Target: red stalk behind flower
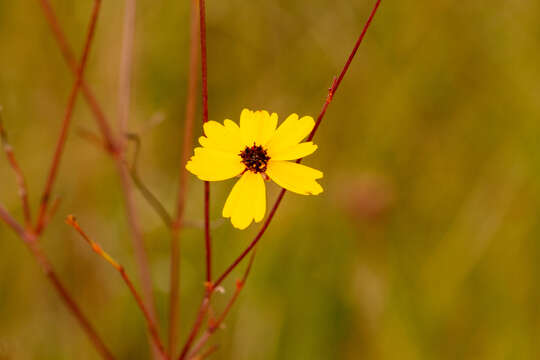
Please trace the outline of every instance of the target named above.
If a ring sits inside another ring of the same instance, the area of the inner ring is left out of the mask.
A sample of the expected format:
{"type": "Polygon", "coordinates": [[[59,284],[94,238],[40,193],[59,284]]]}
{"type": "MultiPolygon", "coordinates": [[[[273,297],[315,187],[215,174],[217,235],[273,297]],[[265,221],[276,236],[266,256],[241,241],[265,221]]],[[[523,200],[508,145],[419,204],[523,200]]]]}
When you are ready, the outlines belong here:
{"type": "MultiPolygon", "coordinates": [[[[307,139],[308,142],[312,140],[322,121],[328,107],[331,102],[353,59],[356,54],[359,47],[362,42],[367,31],[382,0],[377,0],[368,19],[347,60],[338,78],[334,80],[332,85],[329,90],[327,98],[317,119],[314,127],[307,139]]],[[[252,250],[264,234],[273,218],[285,194],[286,190],[282,189],[277,198],[268,217],[258,233],[250,244],[220,276],[215,282],[213,286],[217,286],[222,283],[225,279],[252,250]]],[[[302,159],[298,159],[296,163],[300,163],[302,159]]]]}
{"type": "MultiPolygon", "coordinates": [[[[276,212],[285,194],[286,190],[282,189],[267,218],[263,225],[255,237],[249,245],[218,278],[215,282],[211,284],[211,289],[206,294],[201,305],[197,319],[192,329],[189,337],[179,358],[179,360],[183,360],[188,352],[192,342],[198,331],[203,317],[207,308],[205,305],[210,299],[214,289],[222,283],[227,277],[240,263],[255,247],[266,231],[276,212]]],[[[377,0],[366,23],[349,56],[338,78],[334,80],[329,90],[326,100],[318,117],[314,127],[308,137],[308,141],[312,140],[321,122],[332,99],[348,69],[379,7],[381,0],[377,0]]],[[[202,37],[203,35],[201,32],[201,43],[205,42],[202,37]]],[[[201,16],[201,22],[204,22],[204,16],[201,16]]],[[[296,163],[300,163],[302,159],[298,159],[296,163]]],[[[203,29],[203,23],[200,28],[203,29]]],[[[204,0],[200,1],[204,4],[204,0]]]]}
{"type": "MultiPolygon", "coordinates": [[[[205,0],[199,0],[200,30],[201,54],[202,93],[203,111],[203,123],[208,122],[208,95],[207,72],[207,52],[206,39],[205,0]]],[[[206,258],[206,279],[207,283],[211,283],[212,279],[211,270],[211,245],[210,222],[210,216],[209,212],[210,204],[210,183],[205,180],[204,198],[205,208],[204,212],[205,222],[205,236],[206,258]]]]}

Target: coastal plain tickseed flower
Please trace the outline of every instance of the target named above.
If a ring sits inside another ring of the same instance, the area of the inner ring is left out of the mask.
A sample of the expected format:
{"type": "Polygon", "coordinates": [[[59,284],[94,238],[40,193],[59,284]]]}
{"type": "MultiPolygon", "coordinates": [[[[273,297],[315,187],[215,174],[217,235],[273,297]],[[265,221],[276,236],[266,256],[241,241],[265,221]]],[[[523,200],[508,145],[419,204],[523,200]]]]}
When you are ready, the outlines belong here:
{"type": "Polygon", "coordinates": [[[259,222],[263,219],[266,209],[266,195],[265,180],[272,180],[280,186],[292,192],[305,195],[319,195],[323,190],[316,180],[324,177],[322,172],[293,161],[311,154],[318,148],[311,142],[302,142],[316,124],[311,116],[300,117],[296,114],[292,114],[277,128],[278,118],[276,113],[270,114],[266,111],[252,111],[244,108],[240,116],[240,126],[228,119],[222,124],[215,121],[209,121],[204,124],[204,135],[199,138],[200,147],[195,148],[194,153],[185,168],[203,181],[220,181],[239,176],[240,178],[233,187],[226,201],[222,212],[223,216],[230,219],[233,226],[239,229],[245,229],[254,221],[259,222]]]}

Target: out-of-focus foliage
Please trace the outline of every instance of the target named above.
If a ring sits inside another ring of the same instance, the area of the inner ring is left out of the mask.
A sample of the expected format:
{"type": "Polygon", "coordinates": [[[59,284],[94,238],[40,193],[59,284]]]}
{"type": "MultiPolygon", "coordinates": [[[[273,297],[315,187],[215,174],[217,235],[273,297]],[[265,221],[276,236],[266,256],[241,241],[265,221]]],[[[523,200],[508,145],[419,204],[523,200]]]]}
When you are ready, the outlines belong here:
{"type": "MultiPolygon", "coordinates": [[[[214,359],[537,359],[540,352],[540,241],[540,141],[540,3],[536,1],[424,1],[384,1],[373,24],[316,137],[320,150],[305,163],[325,171],[324,194],[310,198],[289,194],[260,245],[254,269],[240,300],[214,341],[223,345],[214,359]]],[[[254,1],[207,1],[210,119],[237,119],[242,107],[270,109],[282,118],[292,112],[317,115],[333,77],[341,68],[371,8],[373,1],[319,0],[254,1]]],[[[76,134],[77,129],[97,129],[87,106],[80,97],[55,193],[63,199],[60,209],[42,242],[62,278],[119,359],[147,359],[147,344],[143,320],[119,276],[90,250],[63,222],[64,215],[75,213],[83,226],[135,276],[136,272],[118,181],[112,162],[103,152],[76,134]]],[[[64,63],[37,1],[0,1],[0,102],[13,146],[28,177],[34,207],[42,189],[73,78],[64,63]]],[[[170,209],[176,199],[187,81],[189,1],[139,0],[138,5],[131,127],[143,140],[141,176],[170,209]]],[[[55,294],[22,243],[2,224],[0,228],[0,359],[98,359],[96,353],[55,294]]],[[[123,1],[104,1],[86,77],[113,122],[117,113],[117,89],[123,1]]],[[[201,229],[186,229],[182,234],[182,341],[193,319],[203,291],[203,237],[201,229]]],[[[153,274],[161,326],[165,334],[168,291],[169,237],[159,218],[138,198],[153,274]]],[[[93,1],[54,0],[54,6],[72,44],[80,52],[93,1]]],[[[222,270],[246,245],[258,226],[241,233],[226,223],[215,230],[215,272],[222,270]]],[[[21,214],[13,175],[3,157],[0,163],[0,199],[17,217],[21,214]]],[[[202,219],[202,185],[191,176],[186,219],[196,222],[202,219]]],[[[232,181],[212,186],[212,217],[217,219],[232,181]]],[[[232,293],[233,279],[225,283],[226,294],[216,296],[218,309],[232,293]]],[[[270,199],[276,196],[276,188],[271,186],[270,199]]]]}

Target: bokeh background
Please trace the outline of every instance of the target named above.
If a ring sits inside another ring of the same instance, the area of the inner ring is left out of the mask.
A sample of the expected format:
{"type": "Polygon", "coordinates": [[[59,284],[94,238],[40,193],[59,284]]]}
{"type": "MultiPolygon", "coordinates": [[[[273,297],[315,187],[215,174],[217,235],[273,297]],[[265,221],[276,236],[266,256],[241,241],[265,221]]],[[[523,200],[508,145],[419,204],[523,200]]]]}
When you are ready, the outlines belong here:
{"type": "MultiPolygon", "coordinates": [[[[540,171],[540,3],[536,1],[421,1],[411,2],[384,1],[316,137],[320,150],[305,163],[325,171],[324,193],[316,198],[288,194],[260,246],[250,279],[237,304],[213,342],[222,344],[214,359],[538,359],[540,355],[540,185],[538,178],[540,171]]],[[[207,1],[210,119],[237,119],[243,107],[276,111],[282,119],[290,113],[317,115],[333,77],[340,70],[375,1],[348,0],[207,1]]],[[[148,359],[144,321],[119,276],[84,244],[62,219],[70,213],[136,277],[136,269],[117,176],[109,156],[78,135],[77,130],[97,130],[86,103],[80,98],[54,194],[62,198],[61,208],[41,241],[61,277],[119,359],[148,359]]],[[[46,23],[38,1],[0,1],[0,103],[11,140],[28,179],[32,204],[37,205],[73,80],[46,23]]],[[[134,78],[130,129],[142,136],[141,177],[170,210],[174,206],[179,176],[187,82],[188,56],[189,1],[139,0],[137,6],[134,78]]],[[[0,228],[0,359],[99,359],[97,355],[22,243],[2,224],[0,228]]],[[[86,78],[112,120],[117,115],[117,91],[124,2],[104,0],[86,78]]],[[[202,229],[202,184],[191,176],[186,218],[194,225],[182,232],[183,250],[181,336],[183,342],[202,295],[204,243],[202,229]]],[[[165,334],[168,292],[169,234],[160,220],[139,195],[137,200],[151,262],[161,328],[165,334]]],[[[93,1],[53,0],[53,5],[72,45],[80,52],[93,1]]],[[[259,226],[240,232],[224,222],[214,230],[216,272],[221,271],[247,244],[259,226]]],[[[2,155],[0,165],[0,199],[19,219],[21,214],[13,175],[2,155]]],[[[232,180],[212,186],[212,218],[218,219],[232,180]]],[[[238,272],[225,284],[226,294],[215,296],[218,311],[231,295],[238,272]]],[[[272,184],[267,195],[274,199],[278,189],[272,184]]]]}

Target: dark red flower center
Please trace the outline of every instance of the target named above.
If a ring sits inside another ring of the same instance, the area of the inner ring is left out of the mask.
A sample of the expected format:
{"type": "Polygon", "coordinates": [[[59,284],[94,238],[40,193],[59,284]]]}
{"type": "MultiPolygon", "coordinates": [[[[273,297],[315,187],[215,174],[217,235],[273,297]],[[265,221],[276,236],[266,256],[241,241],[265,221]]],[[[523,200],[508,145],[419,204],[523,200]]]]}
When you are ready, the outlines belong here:
{"type": "Polygon", "coordinates": [[[250,147],[246,147],[240,154],[242,159],[242,163],[246,166],[246,170],[252,171],[256,173],[264,173],[266,170],[268,161],[270,158],[267,153],[267,152],[261,145],[254,145],[250,147]]]}

